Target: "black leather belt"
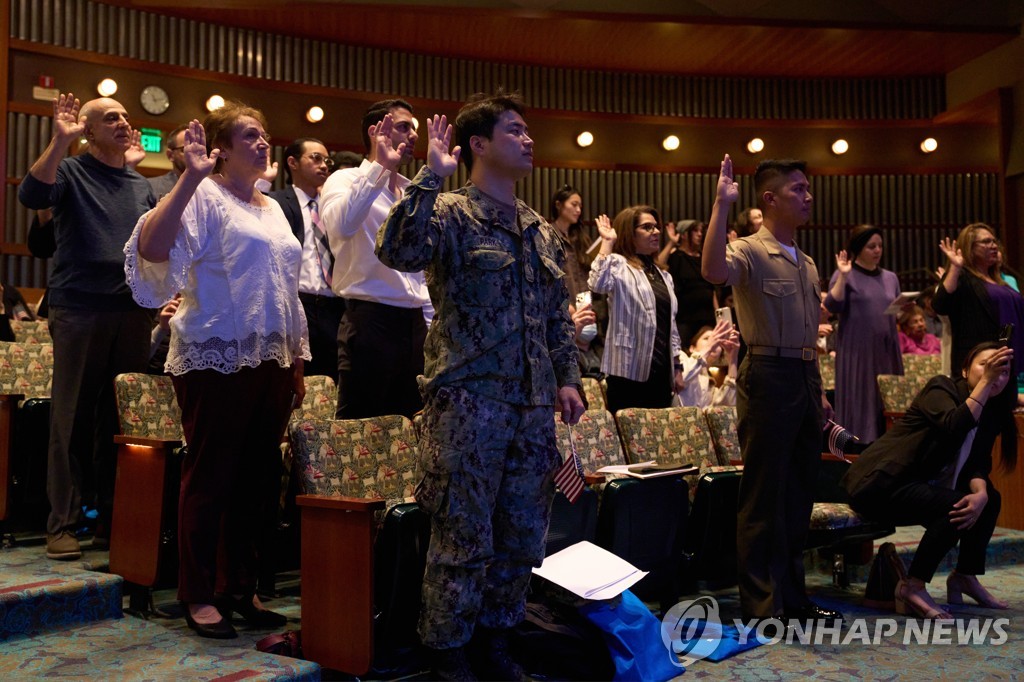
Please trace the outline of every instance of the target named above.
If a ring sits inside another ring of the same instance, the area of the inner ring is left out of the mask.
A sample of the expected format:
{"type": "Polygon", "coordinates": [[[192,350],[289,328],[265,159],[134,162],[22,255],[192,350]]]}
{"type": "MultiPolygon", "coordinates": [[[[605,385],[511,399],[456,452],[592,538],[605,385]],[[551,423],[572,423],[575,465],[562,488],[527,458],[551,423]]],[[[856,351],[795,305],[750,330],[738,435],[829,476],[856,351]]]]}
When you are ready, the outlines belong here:
{"type": "Polygon", "coordinates": [[[748,346],[748,350],[752,355],[778,357],[798,359],[805,361],[816,361],[818,354],[816,348],[796,348],[769,346],[748,346]]]}

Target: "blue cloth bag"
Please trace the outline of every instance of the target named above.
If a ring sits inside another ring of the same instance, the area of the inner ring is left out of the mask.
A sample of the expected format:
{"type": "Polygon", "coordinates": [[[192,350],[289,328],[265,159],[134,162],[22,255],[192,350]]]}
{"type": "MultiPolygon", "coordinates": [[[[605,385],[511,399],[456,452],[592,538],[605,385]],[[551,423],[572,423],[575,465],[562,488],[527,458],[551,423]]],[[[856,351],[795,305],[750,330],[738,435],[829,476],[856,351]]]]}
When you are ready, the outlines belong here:
{"type": "Polygon", "coordinates": [[[640,599],[627,589],[617,599],[591,602],[579,607],[579,612],[602,631],[616,670],[614,680],[645,682],[663,682],[678,676],[685,670],[674,662],[675,656],[664,644],[661,632],[661,624],[640,599]]]}

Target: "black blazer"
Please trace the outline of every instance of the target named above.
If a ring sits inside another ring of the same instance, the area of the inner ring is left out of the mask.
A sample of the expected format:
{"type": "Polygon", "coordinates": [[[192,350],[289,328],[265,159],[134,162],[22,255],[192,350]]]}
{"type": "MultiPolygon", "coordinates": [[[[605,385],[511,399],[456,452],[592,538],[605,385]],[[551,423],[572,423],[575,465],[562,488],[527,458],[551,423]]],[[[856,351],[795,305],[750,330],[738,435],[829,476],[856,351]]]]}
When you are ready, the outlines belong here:
{"type": "MultiPolygon", "coordinates": [[[[963,361],[971,349],[979,343],[997,340],[1000,331],[999,314],[995,303],[985,290],[985,282],[965,269],[961,269],[957,289],[950,294],[941,283],[937,286],[932,305],[935,312],[948,316],[952,334],[951,369],[954,376],[959,376],[963,361]]],[[[1024,329],[1017,329],[1015,333],[1024,333],[1024,329]]],[[[1016,359],[1015,364],[1019,364],[1021,359],[1016,359]]]]}
{"type": "Polygon", "coordinates": [[[292,229],[293,233],[299,241],[300,245],[304,243],[305,226],[301,207],[299,205],[298,199],[293,186],[289,185],[280,190],[272,191],[268,195],[279,203],[292,229]]]}
{"type": "MultiPolygon", "coordinates": [[[[851,498],[851,504],[856,510],[860,501],[882,495],[893,486],[905,485],[917,481],[923,482],[935,479],[946,465],[955,461],[969,431],[976,425],[966,401],[970,391],[965,379],[954,380],[944,376],[936,376],[930,380],[914,400],[906,415],[861,454],[843,477],[842,484],[851,498]],[[891,479],[876,477],[875,472],[887,473],[891,479]],[[886,485],[886,490],[880,489],[879,485],[886,485]]],[[[961,471],[958,483],[977,478],[987,479],[992,468],[991,453],[995,438],[999,431],[1000,415],[996,409],[988,408],[982,414],[970,453],[961,471]]]]}

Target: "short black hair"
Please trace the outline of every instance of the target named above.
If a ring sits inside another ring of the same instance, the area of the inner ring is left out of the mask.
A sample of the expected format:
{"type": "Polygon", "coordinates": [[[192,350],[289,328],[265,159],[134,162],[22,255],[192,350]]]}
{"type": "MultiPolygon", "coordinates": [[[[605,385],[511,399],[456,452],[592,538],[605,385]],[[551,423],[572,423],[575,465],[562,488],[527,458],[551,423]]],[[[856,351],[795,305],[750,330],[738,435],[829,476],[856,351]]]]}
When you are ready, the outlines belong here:
{"type": "Polygon", "coordinates": [[[455,120],[456,140],[461,149],[461,160],[465,163],[467,170],[471,171],[474,160],[470,146],[470,141],[473,136],[481,136],[491,140],[494,128],[500,117],[507,111],[513,111],[524,117],[525,112],[520,95],[516,93],[507,93],[500,88],[492,95],[478,93],[472,96],[460,110],[455,120]]]}
{"type": "Polygon", "coordinates": [[[287,162],[288,158],[293,157],[297,159],[301,158],[304,150],[304,146],[308,143],[320,144],[323,145],[322,141],[318,139],[309,137],[304,137],[296,139],[286,147],[283,153],[284,167],[287,183],[292,185],[292,175],[291,170],[287,162]]]}
{"type": "Polygon", "coordinates": [[[371,104],[364,114],[361,125],[361,134],[366,153],[369,154],[371,149],[370,140],[369,136],[367,132],[370,126],[374,125],[383,120],[386,115],[396,108],[403,108],[413,113],[413,107],[406,100],[394,98],[379,101],[371,104]]]}
{"type": "Polygon", "coordinates": [[[754,177],[754,183],[758,208],[764,209],[763,193],[771,188],[779,178],[787,177],[796,170],[806,174],[806,161],[791,159],[778,160],[769,159],[759,163],[756,169],[754,177]]]}
{"type": "Polygon", "coordinates": [[[169,147],[176,135],[188,129],[188,124],[184,124],[179,126],[173,130],[166,136],[165,141],[167,146],[169,147]]]}
{"type": "Polygon", "coordinates": [[[339,151],[331,153],[331,157],[334,162],[334,168],[331,170],[339,170],[345,168],[355,168],[361,165],[364,158],[361,154],[349,151],[339,151]]]}

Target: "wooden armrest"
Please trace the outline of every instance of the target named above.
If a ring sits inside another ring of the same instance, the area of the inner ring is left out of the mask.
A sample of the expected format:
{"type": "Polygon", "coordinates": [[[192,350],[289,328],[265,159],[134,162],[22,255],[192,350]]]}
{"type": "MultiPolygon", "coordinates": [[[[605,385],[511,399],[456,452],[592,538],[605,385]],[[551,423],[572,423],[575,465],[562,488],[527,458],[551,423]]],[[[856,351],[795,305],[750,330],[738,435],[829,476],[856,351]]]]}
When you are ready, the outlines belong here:
{"type": "Polygon", "coordinates": [[[588,485],[592,485],[604,483],[606,479],[603,474],[589,473],[584,475],[585,483],[588,485]]]}
{"type": "Polygon", "coordinates": [[[296,504],[301,507],[308,507],[348,511],[369,512],[385,509],[387,500],[337,496],[313,495],[296,495],[296,504]]]}
{"type": "Polygon", "coordinates": [[[25,399],[25,394],[0,394],[0,404],[11,404],[15,405],[19,402],[25,399]]]}
{"type": "Polygon", "coordinates": [[[155,448],[167,448],[172,449],[181,447],[183,441],[169,439],[153,438],[138,436],[114,435],[114,443],[120,445],[131,445],[155,448]]]}

